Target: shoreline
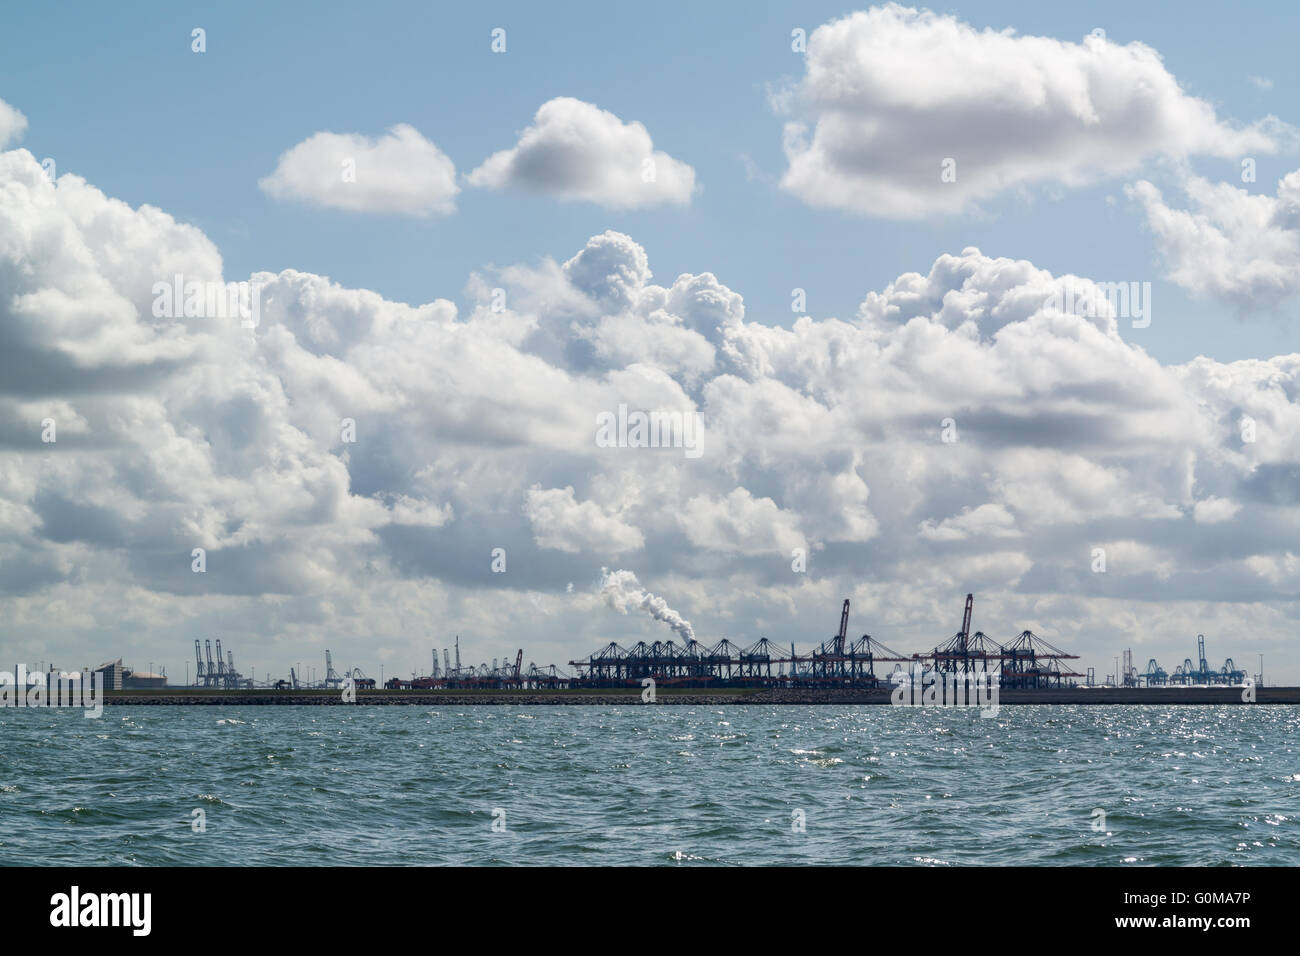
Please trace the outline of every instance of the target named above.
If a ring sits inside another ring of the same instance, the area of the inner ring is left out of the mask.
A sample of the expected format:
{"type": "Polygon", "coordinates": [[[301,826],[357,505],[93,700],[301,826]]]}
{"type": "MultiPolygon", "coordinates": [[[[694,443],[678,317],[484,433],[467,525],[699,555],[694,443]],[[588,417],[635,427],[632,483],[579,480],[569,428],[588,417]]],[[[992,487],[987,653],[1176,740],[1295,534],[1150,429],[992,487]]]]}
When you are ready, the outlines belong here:
{"type": "MultiPolygon", "coordinates": [[[[123,706],[456,706],[642,706],[640,690],[609,690],[383,691],[358,691],[355,703],[345,702],[339,691],[208,691],[183,689],[149,691],[105,691],[104,705],[123,706]]],[[[1120,688],[1010,689],[999,692],[998,706],[1070,704],[1101,705],[1208,705],[1243,704],[1242,687],[1174,688],[1120,688]]],[[[890,689],[747,688],[730,690],[659,690],[654,704],[697,706],[756,705],[891,705],[890,689]]],[[[1300,687],[1255,688],[1255,704],[1300,704],[1300,687]]]]}

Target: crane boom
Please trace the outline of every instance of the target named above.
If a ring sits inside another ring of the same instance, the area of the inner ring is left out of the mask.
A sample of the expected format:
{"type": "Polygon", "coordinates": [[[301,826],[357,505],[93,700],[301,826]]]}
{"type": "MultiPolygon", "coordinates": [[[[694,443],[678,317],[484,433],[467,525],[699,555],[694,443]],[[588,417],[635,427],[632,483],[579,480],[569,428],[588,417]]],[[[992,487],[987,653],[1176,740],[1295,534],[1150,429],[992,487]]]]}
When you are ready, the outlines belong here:
{"type": "Polygon", "coordinates": [[[522,648],[519,648],[514,669],[514,678],[519,679],[521,675],[521,669],[523,653],[522,648]]]}
{"type": "Polygon", "coordinates": [[[331,654],[328,648],[325,652],[326,660],[326,668],[324,684],[327,688],[337,688],[343,684],[343,678],[338,675],[333,667],[331,654]]]}
{"type": "Polygon", "coordinates": [[[970,634],[970,629],[972,620],[973,602],[973,593],[968,593],[966,599],[961,632],[961,643],[964,651],[970,634]]]}
{"type": "Polygon", "coordinates": [[[835,643],[835,653],[842,656],[844,653],[850,607],[850,601],[846,598],[843,604],[841,620],[835,643]]]}

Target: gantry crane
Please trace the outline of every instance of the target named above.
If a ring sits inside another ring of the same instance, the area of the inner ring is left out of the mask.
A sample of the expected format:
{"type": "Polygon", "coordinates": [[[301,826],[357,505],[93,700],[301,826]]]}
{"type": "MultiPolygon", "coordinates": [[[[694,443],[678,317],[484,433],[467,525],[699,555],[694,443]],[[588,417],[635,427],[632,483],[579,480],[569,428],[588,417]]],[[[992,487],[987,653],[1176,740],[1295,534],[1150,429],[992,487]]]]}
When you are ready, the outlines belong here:
{"type": "Polygon", "coordinates": [[[343,682],[343,678],[336,673],[333,667],[331,654],[329,649],[325,649],[326,665],[326,672],[323,685],[327,688],[336,689],[341,686],[343,682]]]}
{"type": "Polygon", "coordinates": [[[219,679],[220,675],[219,670],[213,662],[211,640],[206,638],[204,642],[204,647],[206,658],[206,666],[204,672],[204,687],[219,687],[220,683],[219,679]]]}

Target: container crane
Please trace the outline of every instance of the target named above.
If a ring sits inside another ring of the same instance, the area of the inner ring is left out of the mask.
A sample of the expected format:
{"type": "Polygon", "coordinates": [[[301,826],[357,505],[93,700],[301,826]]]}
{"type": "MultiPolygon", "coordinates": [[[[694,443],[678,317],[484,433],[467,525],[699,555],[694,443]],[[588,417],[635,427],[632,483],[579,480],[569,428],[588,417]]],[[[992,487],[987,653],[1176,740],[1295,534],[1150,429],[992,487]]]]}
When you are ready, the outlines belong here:
{"type": "Polygon", "coordinates": [[[324,680],[324,684],[326,688],[337,688],[341,686],[343,682],[343,678],[336,673],[333,667],[331,654],[329,649],[325,649],[326,665],[326,672],[324,680]]]}

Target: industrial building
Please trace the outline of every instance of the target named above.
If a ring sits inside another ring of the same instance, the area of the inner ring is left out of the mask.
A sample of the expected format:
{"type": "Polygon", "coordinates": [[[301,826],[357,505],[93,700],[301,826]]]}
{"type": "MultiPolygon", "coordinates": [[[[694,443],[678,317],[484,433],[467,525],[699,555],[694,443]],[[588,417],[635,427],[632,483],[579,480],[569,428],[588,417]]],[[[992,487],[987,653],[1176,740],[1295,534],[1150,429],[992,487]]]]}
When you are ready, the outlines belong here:
{"type": "Polygon", "coordinates": [[[1153,658],[1149,659],[1145,671],[1138,672],[1132,662],[1132,650],[1125,650],[1121,679],[1124,687],[1191,686],[1230,686],[1243,684],[1247,677],[1246,671],[1238,667],[1232,658],[1227,658],[1222,666],[1216,669],[1211,667],[1206,657],[1205,638],[1202,633],[1198,638],[1198,658],[1195,666],[1191,658],[1185,658],[1181,665],[1177,665],[1171,674],[1153,658]]]}
{"type": "Polygon", "coordinates": [[[124,690],[159,689],[167,686],[166,674],[156,674],[145,671],[134,671],[123,666],[122,658],[107,662],[94,669],[93,673],[102,675],[104,690],[124,690]]]}
{"type": "Polygon", "coordinates": [[[161,689],[167,687],[167,678],[165,674],[159,674],[143,671],[134,671],[125,668],[123,672],[122,685],[123,689],[161,689]]]}
{"type": "MultiPolygon", "coordinates": [[[[433,650],[430,675],[390,678],[382,685],[389,690],[539,690],[640,687],[647,678],[664,688],[763,687],[810,688],[890,688],[903,681],[923,680],[930,674],[946,682],[991,681],[1002,689],[1039,690],[1078,686],[1097,687],[1092,666],[1083,674],[1074,669],[1079,658],[1025,628],[1003,642],[973,628],[974,595],[967,593],[959,631],[924,652],[898,652],[866,633],[853,640],[849,635],[850,600],[843,600],[837,632],[807,652],[763,638],[745,647],[726,638],[710,646],[696,640],[640,642],[627,649],[612,641],[584,659],[569,661],[573,674],[523,661],[524,650],[478,665],[462,664],[458,635],[453,649],[433,650]]],[[[1204,635],[1199,635],[1198,665],[1188,659],[1170,674],[1151,658],[1144,673],[1133,667],[1131,651],[1125,652],[1123,669],[1105,680],[1108,686],[1142,687],[1239,684],[1248,676],[1228,658],[1220,669],[1212,669],[1206,660],[1204,635]]],[[[207,642],[206,656],[196,639],[197,686],[216,688],[252,688],[255,682],[235,670],[233,653],[207,642]]],[[[314,688],[337,690],[349,684],[356,690],[374,689],[377,682],[355,667],[339,673],[327,648],[323,680],[302,681],[293,667],[289,679],[262,684],[281,691],[314,688]]],[[[106,666],[105,687],[165,686],[165,675],[134,675],[140,681],[161,681],[157,684],[127,683],[119,661],[106,666]]]]}
{"type": "Polygon", "coordinates": [[[121,657],[115,661],[107,662],[94,669],[94,674],[102,675],[104,690],[123,690],[123,678],[124,670],[121,657]]]}
{"type": "Polygon", "coordinates": [[[988,675],[1005,688],[1045,688],[1069,686],[1073,678],[1082,677],[1065,662],[1079,659],[1025,629],[1003,645],[982,632],[972,632],[973,594],[967,594],[961,629],[951,638],[928,651],[909,654],[897,652],[866,634],[853,641],[848,635],[850,601],[844,600],[837,633],[810,652],[801,655],[792,644],[788,650],[764,638],[745,648],[725,639],[710,647],[693,640],[679,644],[673,641],[642,642],[626,649],[612,642],[586,659],[569,661],[578,673],[571,681],[574,686],[603,687],[636,686],[649,677],[659,686],[698,687],[787,687],[854,688],[889,686],[909,674],[933,672],[947,679],[988,675]]]}

